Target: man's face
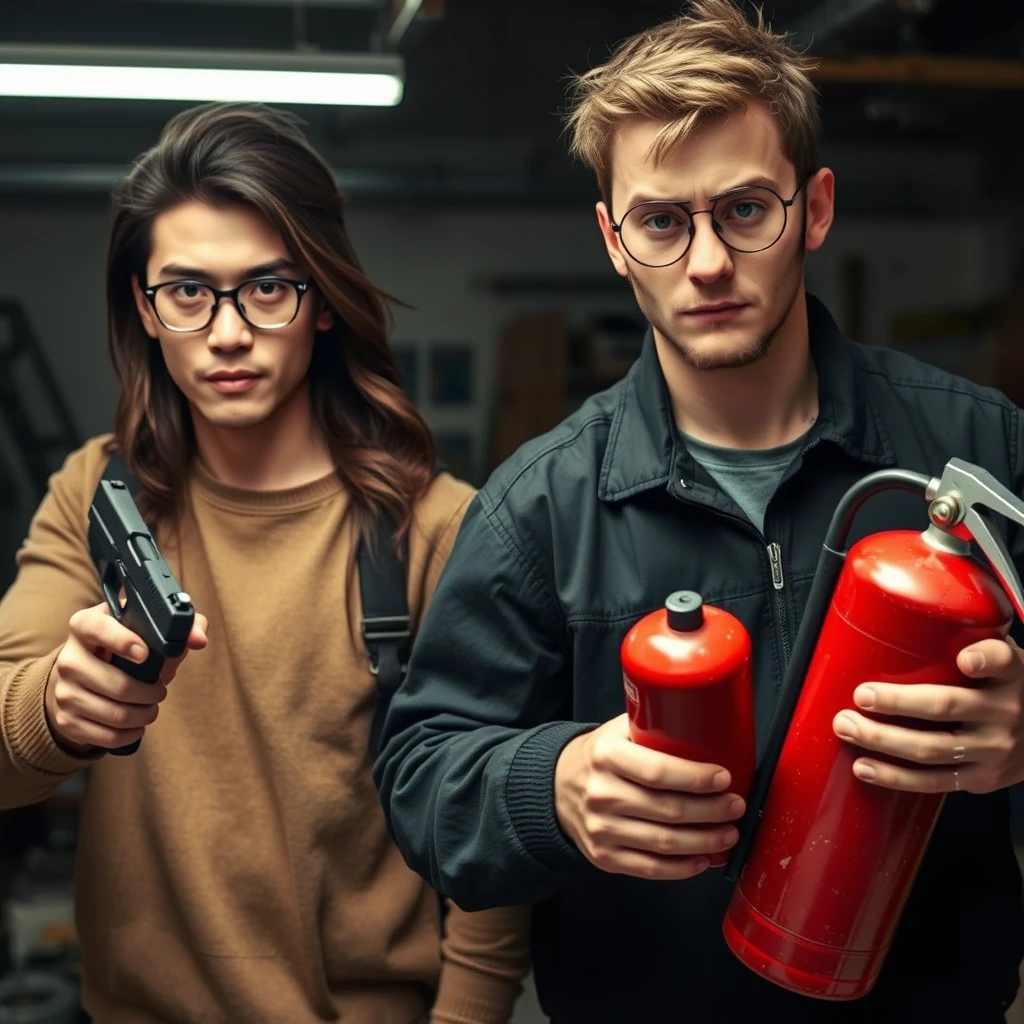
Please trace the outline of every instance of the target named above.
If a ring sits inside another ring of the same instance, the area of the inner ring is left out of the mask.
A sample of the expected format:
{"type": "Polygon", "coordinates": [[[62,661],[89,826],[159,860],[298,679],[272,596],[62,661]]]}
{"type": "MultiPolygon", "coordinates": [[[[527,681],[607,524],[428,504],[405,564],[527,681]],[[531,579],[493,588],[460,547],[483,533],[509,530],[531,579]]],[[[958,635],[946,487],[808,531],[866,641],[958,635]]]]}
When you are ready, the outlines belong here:
{"type": "MultiPolygon", "coordinates": [[[[685,210],[710,210],[715,196],[751,183],[768,187],[788,201],[799,185],[792,163],[784,155],[778,125],[765,106],[752,103],[745,113],[714,121],[692,133],[658,164],[648,155],[661,124],[641,121],[625,125],[618,131],[612,147],[611,212],[604,203],[598,203],[598,219],[615,269],[630,280],[640,309],[652,326],[659,344],[696,370],[737,368],[761,360],[803,294],[803,256],[805,249],[817,249],[823,242],[832,217],[832,177],[828,170],[819,171],[787,210],[783,234],[773,246],[758,252],[737,252],[727,246],[715,231],[710,214],[699,213],[692,219],[694,236],[683,258],[667,266],[645,267],[627,252],[610,222],[622,223],[629,209],[641,200],[688,200],[685,210]]],[[[741,222],[755,212],[754,204],[734,207],[738,234],[750,229],[741,222]]],[[[656,233],[674,222],[663,214],[645,222],[645,231],[656,233]]]]}
{"type": "MultiPolygon", "coordinates": [[[[212,206],[202,202],[188,202],[163,212],[154,221],[145,282],[132,280],[137,308],[146,332],[159,343],[171,378],[186,398],[194,416],[217,428],[240,429],[263,423],[304,394],[316,331],[330,328],[333,314],[323,308],[315,293],[303,295],[295,319],[285,327],[263,330],[248,325],[228,298],[221,299],[210,325],[190,333],[175,333],[162,324],[141,288],[167,282],[187,282],[170,290],[186,315],[201,315],[195,297],[204,295],[201,284],[227,290],[247,281],[271,276],[305,282],[309,273],[295,263],[279,234],[259,213],[243,205],[212,206]]],[[[251,299],[249,307],[254,319],[257,301],[269,308],[279,286],[267,281],[247,289],[251,299]]]]}

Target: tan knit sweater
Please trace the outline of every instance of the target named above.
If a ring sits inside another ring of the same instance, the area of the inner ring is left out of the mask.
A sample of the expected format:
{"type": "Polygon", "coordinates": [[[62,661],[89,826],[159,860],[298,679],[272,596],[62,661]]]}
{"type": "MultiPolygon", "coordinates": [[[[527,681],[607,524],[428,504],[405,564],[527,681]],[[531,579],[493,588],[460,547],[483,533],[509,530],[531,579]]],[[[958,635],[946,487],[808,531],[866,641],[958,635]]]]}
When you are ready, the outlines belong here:
{"type": "MultiPolygon", "coordinates": [[[[9,807],[40,800],[75,770],[89,768],[77,861],[76,911],[84,961],[84,1000],[97,1024],[296,1024],[339,1020],[349,1024],[413,1024],[424,1020],[440,983],[432,1021],[507,1022],[527,966],[526,913],[517,907],[470,915],[451,907],[442,969],[437,896],[406,865],[388,837],[371,776],[367,747],[375,686],[358,633],[360,603],[346,493],[335,476],[283,492],[248,492],[222,486],[196,468],[177,544],[172,530],[157,534],[163,553],[209,623],[209,646],[186,657],[137,755],[79,759],[58,748],[44,718],[44,685],[74,612],[102,600],[85,539],[89,501],[106,462],[99,437],[72,455],[55,476],[20,553],[18,577],[0,605],[0,805],[9,807]]],[[[416,511],[410,542],[409,601],[414,624],[430,598],[472,490],[442,473],[416,511]]]]}

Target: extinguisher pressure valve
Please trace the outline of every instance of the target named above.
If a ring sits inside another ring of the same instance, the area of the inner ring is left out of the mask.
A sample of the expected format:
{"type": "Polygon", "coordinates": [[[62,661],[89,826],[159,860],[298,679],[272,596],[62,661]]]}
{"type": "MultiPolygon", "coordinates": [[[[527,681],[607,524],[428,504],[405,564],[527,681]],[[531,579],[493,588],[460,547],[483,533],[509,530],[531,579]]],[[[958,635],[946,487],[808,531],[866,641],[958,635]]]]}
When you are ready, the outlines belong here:
{"type": "Polygon", "coordinates": [[[997,513],[1024,529],[1024,502],[1000,483],[987,470],[953,457],[947,464],[940,478],[931,479],[924,495],[930,502],[928,510],[930,525],[925,532],[925,539],[938,548],[966,554],[971,541],[975,541],[1007,595],[1019,619],[1024,620],[1024,590],[1002,536],[989,524],[984,510],[997,513]]]}

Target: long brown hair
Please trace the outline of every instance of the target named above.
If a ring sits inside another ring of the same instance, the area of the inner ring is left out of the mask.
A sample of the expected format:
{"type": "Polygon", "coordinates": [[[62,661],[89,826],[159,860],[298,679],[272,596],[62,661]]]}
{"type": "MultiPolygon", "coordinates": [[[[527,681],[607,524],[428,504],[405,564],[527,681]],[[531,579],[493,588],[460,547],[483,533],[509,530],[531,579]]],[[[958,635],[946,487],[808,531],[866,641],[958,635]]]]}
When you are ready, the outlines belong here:
{"type": "Polygon", "coordinates": [[[153,223],[157,215],[186,201],[246,203],[277,229],[294,257],[308,268],[320,297],[334,311],[335,327],[316,335],[309,375],[313,415],[331,447],[339,475],[349,489],[358,530],[372,541],[374,524],[386,513],[396,522],[396,542],[408,531],[414,501],[426,491],[434,472],[436,450],[431,431],[398,383],[398,365],[387,341],[389,295],[372,284],[361,267],[344,227],[344,198],[329,166],[307,141],[296,117],[258,104],[216,103],[188,109],[168,121],[156,145],[141,156],[115,190],[107,267],[108,344],[120,388],[115,419],[115,443],[141,485],[140,505],[151,519],[178,513],[196,443],[187,403],[167,371],[159,345],[146,334],[136,308],[131,285],[132,274],[144,281],[153,223]]]}

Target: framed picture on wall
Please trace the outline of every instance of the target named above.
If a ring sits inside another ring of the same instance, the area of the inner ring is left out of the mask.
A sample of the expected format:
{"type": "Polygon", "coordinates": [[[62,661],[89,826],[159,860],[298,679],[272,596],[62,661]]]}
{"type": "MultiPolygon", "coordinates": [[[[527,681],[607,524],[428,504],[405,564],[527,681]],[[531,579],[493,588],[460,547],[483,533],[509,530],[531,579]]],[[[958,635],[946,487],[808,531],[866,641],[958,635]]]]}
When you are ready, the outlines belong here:
{"type": "Polygon", "coordinates": [[[429,400],[431,404],[440,406],[469,405],[473,400],[473,350],[468,343],[432,343],[429,360],[429,400]]]}
{"type": "Polygon", "coordinates": [[[397,342],[391,346],[398,363],[400,384],[414,402],[419,401],[419,350],[414,342],[397,342]]]}

